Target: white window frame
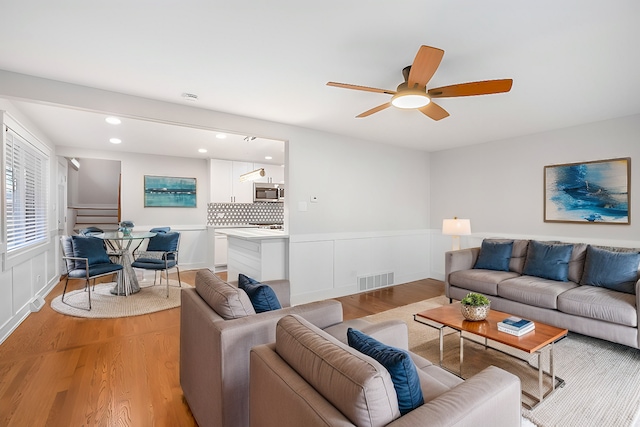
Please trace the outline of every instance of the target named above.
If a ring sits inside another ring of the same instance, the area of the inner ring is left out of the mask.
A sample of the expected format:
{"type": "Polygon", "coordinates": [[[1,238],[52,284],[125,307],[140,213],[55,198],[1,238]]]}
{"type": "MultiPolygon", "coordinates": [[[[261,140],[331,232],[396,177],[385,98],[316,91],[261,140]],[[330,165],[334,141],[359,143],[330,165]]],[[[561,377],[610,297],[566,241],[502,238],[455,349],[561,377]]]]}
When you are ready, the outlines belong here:
{"type": "Polygon", "coordinates": [[[50,150],[34,136],[4,111],[3,117],[2,138],[2,159],[5,179],[2,188],[2,205],[3,217],[2,226],[2,247],[3,271],[8,269],[32,256],[35,249],[39,252],[45,250],[50,241],[49,232],[49,210],[50,168],[50,150]],[[22,225],[26,232],[21,234],[15,233],[16,229],[10,220],[8,198],[12,198],[19,206],[14,206],[12,218],[23,221],[22,225]],[[13,191],[20,192],[20,198],[14,198],[8,188],[8,179],[13,179],[11,183],[13,191]],[[8,151],[10,143],[14,149],[15,157],[8,151]],[[9,177],[9,170],[14,175],[9,177]],[[13,166],[18,166],[14,171],[13,166]]]}

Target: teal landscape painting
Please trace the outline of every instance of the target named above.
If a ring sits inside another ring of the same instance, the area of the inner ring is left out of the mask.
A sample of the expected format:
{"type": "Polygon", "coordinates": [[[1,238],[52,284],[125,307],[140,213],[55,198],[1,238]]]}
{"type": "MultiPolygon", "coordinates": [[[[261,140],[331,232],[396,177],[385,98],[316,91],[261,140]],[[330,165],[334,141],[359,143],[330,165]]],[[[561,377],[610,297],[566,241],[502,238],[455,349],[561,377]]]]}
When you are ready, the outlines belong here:
{"type": "Polygon", "coordinates": [[[144,175],[144,207],[196,207],[196,178],[167,177],[159,176],[152,176],[144,175]]]}

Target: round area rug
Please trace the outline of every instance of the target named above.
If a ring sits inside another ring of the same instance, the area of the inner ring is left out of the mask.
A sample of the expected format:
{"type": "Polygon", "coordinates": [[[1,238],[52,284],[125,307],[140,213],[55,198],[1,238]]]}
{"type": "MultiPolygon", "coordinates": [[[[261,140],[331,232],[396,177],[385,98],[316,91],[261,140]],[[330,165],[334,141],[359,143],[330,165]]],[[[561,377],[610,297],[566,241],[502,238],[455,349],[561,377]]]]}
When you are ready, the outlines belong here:
{"type": "MultiPolygon", "coordinates": [[[[97,284],[91,292],[91,310],[82,309],[88,307],[88,296],[84,289],[67,292],[65,296],[65,302],[61,302],[61,295],[51,300],[51,307],[56,311],[63,314],[77,317],[92,318],[114,318],[140,315],[173,308],[180,306],[180,288],[177,280],[170,280],[169,297],[166,297],[166,282],[154,286],[152,282],[140,282],[141,290],[137,293],[127,296],[117,296],[110,293],[116,283],[112,282],[97,284]]],[[[182,282],[182,289],[191,285],[182,282]]]]}

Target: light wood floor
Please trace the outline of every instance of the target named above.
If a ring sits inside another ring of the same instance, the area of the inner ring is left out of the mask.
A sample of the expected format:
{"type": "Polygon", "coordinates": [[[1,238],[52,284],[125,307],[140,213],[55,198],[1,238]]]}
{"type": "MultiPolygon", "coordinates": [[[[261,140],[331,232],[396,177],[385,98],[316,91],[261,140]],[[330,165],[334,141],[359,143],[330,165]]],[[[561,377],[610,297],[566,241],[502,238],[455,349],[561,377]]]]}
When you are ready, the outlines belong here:
{"type": "MultiPolygon", "coordinates": [[[[183,397],[179,381],[179,307],[147,315],[115,319],[82,319],[62,315],[50,309],[50,301],[62,292],[62,282],[46,298],[47,303],[38,313],[32,313],[0,347],[0,426],[196,426],[195,422],[183,397]]],[[[443,283],[432,278],[371,292],[339,298],[343,305],[345,319],[360,317],[443,294],[443,283]]],[[[196,270],[180,272],[183,282],[194,284],[196,270]]]]}

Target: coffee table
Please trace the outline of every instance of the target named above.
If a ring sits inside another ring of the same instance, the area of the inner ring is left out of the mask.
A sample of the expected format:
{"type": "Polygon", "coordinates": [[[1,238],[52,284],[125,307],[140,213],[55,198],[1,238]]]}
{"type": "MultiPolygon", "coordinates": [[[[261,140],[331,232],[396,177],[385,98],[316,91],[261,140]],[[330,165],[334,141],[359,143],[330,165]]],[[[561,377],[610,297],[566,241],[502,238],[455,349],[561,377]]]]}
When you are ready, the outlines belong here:
{"type": "Polygon", "coordinates": [[[538,402],[532,405],[522,402],[525,407],[532,409],[538,405],[559,387],[564,386],[565,381],[555,375],[553,359],[553,344],[568,334],[568,330],[559,328],[539,322],[535,322],[535,330],[519,337],[498,330],[497,323],[513,315],[491,309],[486,319],[482,321],[468,321],[462,316],[459,302],[420,312],[414,315],[414,320],[439,330],[439,336],[440,366],[445,369],[461,377],[464,358],[464,340],[469,338],[463,336],[463,332],[484,338],[484,346],[521,360],[525,360],[488,344],[490,340],[530,354],[537,353],[538,369],[538,396],[534,396],[523,390],[523,394],[538,402]],[[444,330],[446,326],[458,332],[460,336],[460,372],[458,373],[452,371],[443,365],[444,349],[444,330]],[[541,356],[544,351],[549,351],[549,372],[544,370],[541,356]],[[551,388],[545,392],[543,385],[543,378],[544,374],[551,378],[551,388]]]}

